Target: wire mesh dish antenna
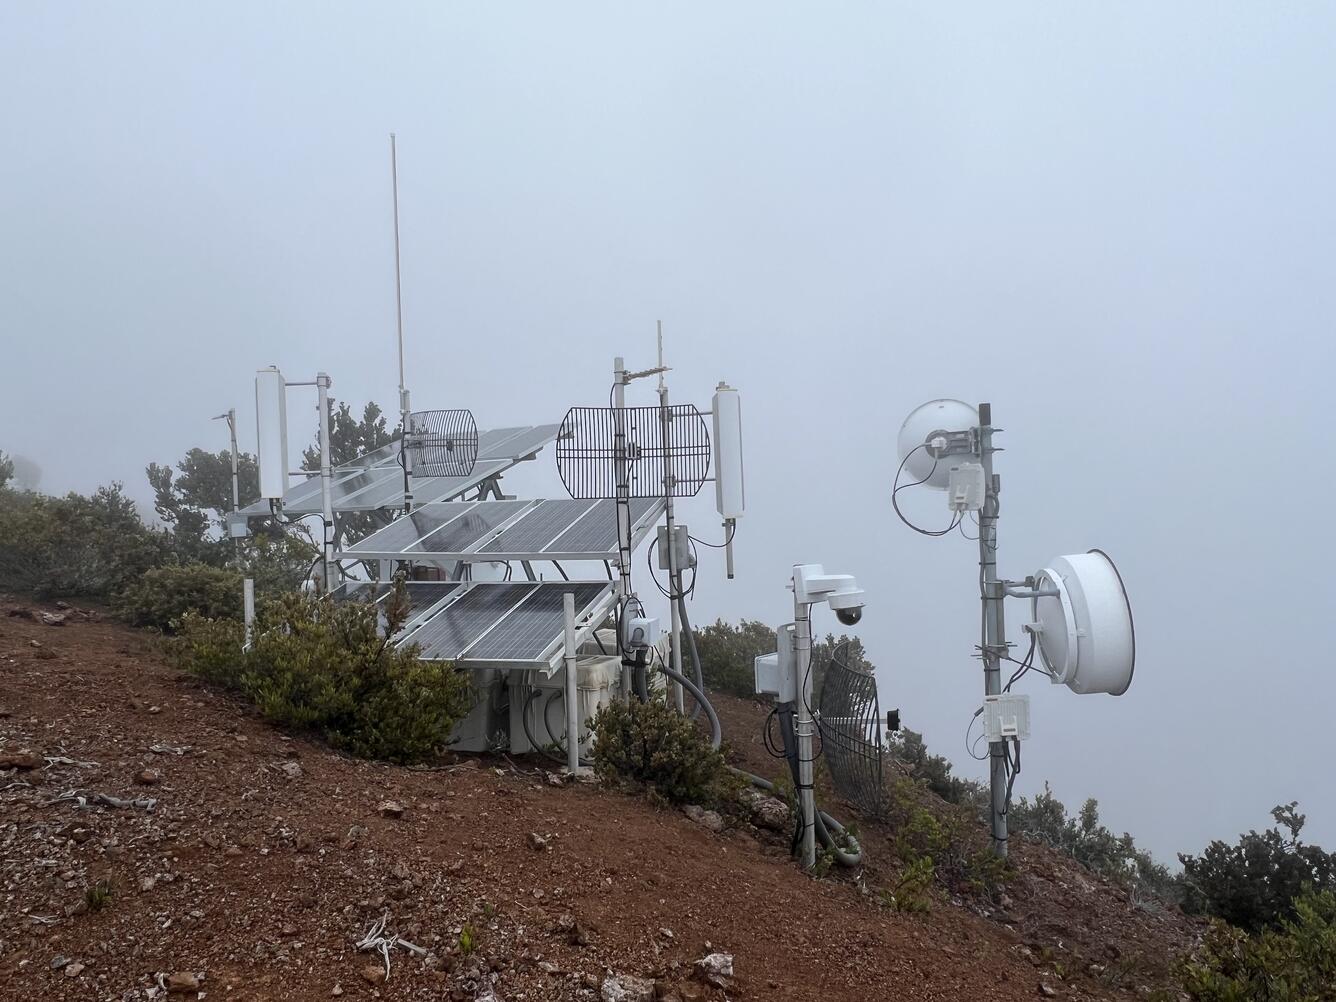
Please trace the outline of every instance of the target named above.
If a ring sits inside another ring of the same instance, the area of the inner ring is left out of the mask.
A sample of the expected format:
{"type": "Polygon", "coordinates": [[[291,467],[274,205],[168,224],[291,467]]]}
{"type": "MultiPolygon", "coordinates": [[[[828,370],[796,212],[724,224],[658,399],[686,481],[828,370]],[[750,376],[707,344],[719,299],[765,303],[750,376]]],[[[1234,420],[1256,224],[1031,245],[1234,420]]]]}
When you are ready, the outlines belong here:
{"type": "Polygon", "coordinates": [[[710,438],[704,418],[694,405],[686,404],[666,406],[608,407],[571,407],[563,420],[556,444],[556,461],[562,481],[573,499],[617,499],[619,484],[624,483],[630,498],[691,497],[698,493],[710,472],[710,438]]]}
{"type": "Polygon", "coordinates": [[[479,448],[479,438],[476,423],[470,411],[465,409],[445,409],[413,412],[409,414],[408,429],[405,444],[413,475],[425,477],[456,477],[469,476],[476,462],[479,448]]]}
{"type": "Polygon", "coordinates": [[[838,794],[872,818],[880,816],[884,807],[882,733],[876,682],[872,674],[852,663],[848,641],[837,645],[831,653],[822,685],[818,718],[822,745],[834,786],[838,794]]]}

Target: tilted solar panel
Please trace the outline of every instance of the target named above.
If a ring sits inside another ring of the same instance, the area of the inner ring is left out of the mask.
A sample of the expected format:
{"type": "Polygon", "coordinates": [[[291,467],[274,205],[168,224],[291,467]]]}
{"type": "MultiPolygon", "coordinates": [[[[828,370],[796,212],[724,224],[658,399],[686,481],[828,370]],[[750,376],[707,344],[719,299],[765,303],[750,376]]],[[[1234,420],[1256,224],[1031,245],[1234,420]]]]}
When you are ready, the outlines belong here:
{"type": "Polygon", "coordinates": [[[543,584],[463,653],[463,661],[528,661],[538,659],[564,632],[564,595],[569,592],[575,594],[575,607],[577,616],[611,586],[606,583],[577,583],[554,582],[543,584]]]}
{"type": "Polygon", "coordinates": [[[589,511],[595,502],[583,500],[561,500],[542,500],[493,540],[479,548],[478,552],[540,552],[589,511]]]}
{"type": "Polygon", "coordinates": [[[456,660],[476,640],[537,588],[537,583],[523,583],[474,585],[408,636],[407,641],[421,647],[419,656],[425,659],[456,660]]]}

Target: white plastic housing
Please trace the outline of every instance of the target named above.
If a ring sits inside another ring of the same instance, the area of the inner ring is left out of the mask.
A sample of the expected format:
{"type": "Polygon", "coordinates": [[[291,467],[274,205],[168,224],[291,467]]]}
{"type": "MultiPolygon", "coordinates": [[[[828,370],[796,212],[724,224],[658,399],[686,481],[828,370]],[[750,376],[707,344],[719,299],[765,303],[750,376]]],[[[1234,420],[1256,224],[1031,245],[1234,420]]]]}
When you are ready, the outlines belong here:
{"type": "Polygon", "coordinates": [[[948,481],[948,507],[954,512],[977,511],[982,509],[986,495],[985,474],[982,465],[976,462],[964,462],[950,469],[948,481]]]}
{"type": "Polygon", "coordinates": [[[628,617],[625,621],[623,647],[629,650],[653,648],[659,643],[660,625],[658,618],[640,617],[628,617]]]}
{"type": "Polygon", "coordinates": [[[976,408],[959,400],[939,399],[924,404],[917,408],[907,417],[900,430],[897,441],[898,457],[904,463],[901,484],[922,481],[923,486],[944,490],[948,488],[950,469],[970,457],[960,454],[936,458],[925,448],[918,448],[929,444],[935,434],[943,432],[963,432],[978,427],[979,420],[976,408]]]}
{"type": "Polygon", "coordinates": [[[716,503],[719,514],[726,519],[738,519],[745,513],[745,500],[740,401],[738,391],[720,382],[712,401],[715,466],[716,503]]]}
{"type": "Polygon", "coordinates": [[[259,471],[260,497],[270,499],[281,499],[288,490],[288,470],[285,379],[275,366],[257,371],[255,382],[257,425],[257,460],[259,471]]]}
{"type": "Polygon", "coordinates": [[[1056,590],[1059,595],[1034,598],[1031,605],[1040,655],[1056,683],[1063,683],[1079,694],[1098,693],[1121,695],[1128,690],[1133,676],[1135,659],[1135,635],[1130,604],[1121,578],[1111,559],[1100,550],[1059,557],[1035,576],[1039,590],[1056,590]]]}
{"type": "Polygon", "coordinates": [[[1030,701],[1028,695],[1009,693],[985,696],[984,709],[984,730],[987,740],[991,742],[1013,739],[1028,740],[1030,736],[1030,701]]]}
{"type": "Polygon", "coordinates": [[[777,652],[758,656],[754,660],[754,671],[755,689],[758,695],[769,695],[781,702],[791,702],[797,699],[797,681],[794,663],[793,636],[793,624],[787,624],[777,632],[777,652]]]}
{"type": "Polygon", "coordinates": [[[828,602],[833,609],[861,607],[864,593],[852,575],[828,575],[821,564],[803,564],[793,566],[792,586],[798,602],[805,604],[828,602]]]}

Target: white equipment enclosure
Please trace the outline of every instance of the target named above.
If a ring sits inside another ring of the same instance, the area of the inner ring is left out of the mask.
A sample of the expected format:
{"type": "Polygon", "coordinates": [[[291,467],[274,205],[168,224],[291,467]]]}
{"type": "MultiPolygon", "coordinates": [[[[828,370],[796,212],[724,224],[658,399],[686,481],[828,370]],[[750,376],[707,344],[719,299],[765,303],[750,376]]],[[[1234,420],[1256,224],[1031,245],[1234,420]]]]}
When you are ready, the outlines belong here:
{"type": "Polygon", "coordinates": [[[1135,659],[1135,636],[1130,604],[1121,578],[1111,559],[1097,548],[1086,553],[1058,557],[1034,576],[1039,594],[1031,601],[1040,654],[1055,683],[1061,683],[1081,694],[1095,693],[1124,694],[1132,681],[1135,659]]]}

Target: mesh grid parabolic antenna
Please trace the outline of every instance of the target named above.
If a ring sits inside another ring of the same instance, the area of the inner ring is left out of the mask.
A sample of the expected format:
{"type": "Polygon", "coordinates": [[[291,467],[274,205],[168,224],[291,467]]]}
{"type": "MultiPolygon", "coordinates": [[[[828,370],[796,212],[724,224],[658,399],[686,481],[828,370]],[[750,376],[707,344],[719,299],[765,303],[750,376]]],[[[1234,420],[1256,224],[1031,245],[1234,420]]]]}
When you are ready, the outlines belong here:
{"type": "Polygon", "coordinates": [[[412,471],[415,476],[430,477],[463,477],[471,473],[477,460],[479,449],[479,434],[473,415],[467,409],[448,409],[411,412],[408,423],[409,433],[405,444],[412,463],[412,471]]]}
{"type": "Polygon", "coordinates": [[[578,407],[570,409],[563,420],[556,444],[556,460],[561,479],[573,499],[615,499],[623,476],[630,498],[691,497],[698,493],[708,476],[710,464],[710,438],[704,418],[693,404],[667,406],[609,407],[578,407]]]}
{"type": "Polygon", "coordinates": [[[849,643],[845,642],[837,645],[832,653],[824,676],[819,703],[819,728],[822,744],[834,787],[841,797],[851,802],[872,818],[879,816],[883,807],[882,752],[881,722],[875,677],[871,673],[853,664],[849,654],[849,643]]]}

